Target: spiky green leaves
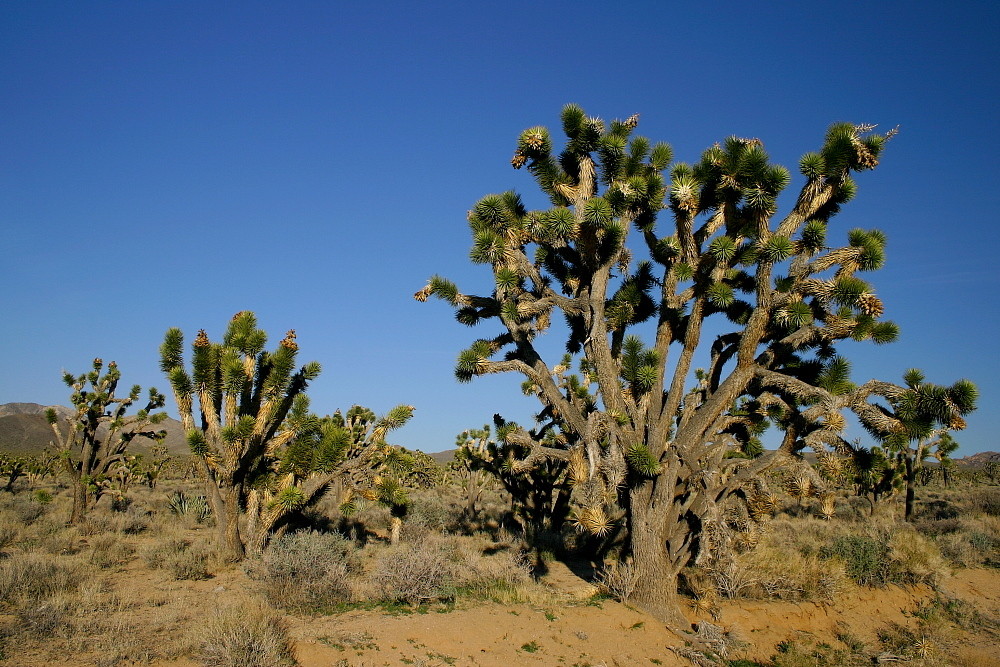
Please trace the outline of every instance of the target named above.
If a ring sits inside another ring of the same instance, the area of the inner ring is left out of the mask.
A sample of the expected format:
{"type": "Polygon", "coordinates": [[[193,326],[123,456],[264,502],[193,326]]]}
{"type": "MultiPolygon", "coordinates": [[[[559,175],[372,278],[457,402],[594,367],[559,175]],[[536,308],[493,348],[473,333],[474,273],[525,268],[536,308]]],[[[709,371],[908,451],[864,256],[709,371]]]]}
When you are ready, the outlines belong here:
{"type": "Polygon", "coordinates": [[[455,373],[456,378],[461,382],[469,382],[477,375],[482,373],[486,363],[493,352],[493,346],[489,341],[483,340],[477,340],[467,349],[460,353],[456,364],[455,373]]]}
{"type": "Polygon", "coordinates": [[[814,179],[822,177],[824,175],[826,167],[824,157],[818,153],[810,152],[802,156],[799,163],[800,172],[809,179],[814,179]]]}
{"type": "Polygon", "coordinates": [[[732,287],[725,283],[719,282],[711,285],[706,291],[706,296],[710,302],[721,309],[727,308],[735,302],[735,293],[732,287]]]}
{"type": "Polygon", "coordinates": [[[589,224],[597,228],[602,229],[608,227],[614,219],[614,213],[609,202],[601,197],[594,197],[587,201],[584,208],[584,220],[589,224]]]}
{"type": "Polygon", "coordinates": [[[738,247],[737,242],[732,238],[728,236],[721,236],[714,239],[709,246],[709,252],[719,263],[728,264],[735,257],[738,247]]]}
{"type": "Polygon", "coordinates": [[[869,293],[870,287],[865,281],[853,276],[841,276],[835,280],[831,292],[831,298],[832,302],[840,305],[851,307],[856,307],[862,295],[869,293]]]}
{"type": "Polygon", "coordinates": [[[827,228],[827,223],[820,220],[811,220],[806,222],[802,229],[800,241],[805,252],[809,254],[815,254],[824,248],[826,244],[827,228]]]}
{"type": "Polygon", "coordinates": [[[642,477],[654,477],[659,474],[662,468],[660,464],[652,454],[646,445],[637,443],[627,448],[625,452],[625,458],[631,471],[642,477]]]}
{"type": "Polygon", "coordinates": [[[306,499],[305,495],[302,489],[295,485],[291,485],[281,489],[277,492],[268,505],[269,509],[277,507],[287,512],[290,512],[300,508],[305,505],[306,499]]]}
{"type": "Polygon", "coordinates": [[[164,340],[160,347],[160,367],[162,372],[169,374],[173,369],[183,365],[183,332],[178,328],[174,327],[167,330],[164,340]]]}
{"type": "Polygon", "coordinates": [[[628,336],[624,342],[621,360],[621,376],[632,393],[636,395],[643,395],[652,389],[658,378],[658,355],[654,350],[645,348],[641,340],[635,336],[628,336]]]}
{"type": "Polygon", "coordinates": [[[807,303],[800,301],[795,301],[780,308],[775,311],[775,322],[782,327],[791,330],[795,330],[813,322],[813,312],[811,307],[807,303]]]}
{"type": "Polygon", "coordinates": [[[859,270],[872,271],[882,268],[885,260],[885,251],[886,237],[880,230],[872,230],[852,229],[848,236],[850,246],[860,250],[857,262],[859,270]]]}
{"type": "Polygon", "coordinates": [[[398,405],[391,410],[379,421],[379,427],[388,431],[395,430],[402,427],[412,418],[415,408],[408,405],[398,405]]]}
{"type": "Polygon", "coordinates": [[[790,256],[794,253],[794,244],[790,239],[784,236],[777,235],[773,235],[765,241],[757,244],[757,254],[759,261],[773,264],[782,261],[790,256]]]}
{"type": "Polygon", "coordinates": [[[817,385],[825,389],[835,395],[843,395],[854,389],[854,385],[850,380],[851,367],[850,363],[847,359],[838,356],[833,358],[824,366],[817,379],[817,385]]]}
{"type": "Polygon", "coordinates": [[[656,171],[664,171],[669,165],[673,158],[673,152],[672,148],[669,144],[662,142],[656,142],[653,146],[650,152],[649,163],[656,171]]]}
{"type": "Polygon", "coordinates": [[[475,232],[473,247],[469,255],[472,262],[479,264],[494,264],[502,261],[505,251],[505,241],[500,235],[491,230],[484,230],[475,232]]]}
{"type": "Polygon", "coordinates": [[[448,302],[453,306],[463,305],[460,302],[460,294],[455,283],[435,274],[430,280],[426,288],[420,292],[415,297],[424,301],[428,295],[432,294],[448,302]]]}

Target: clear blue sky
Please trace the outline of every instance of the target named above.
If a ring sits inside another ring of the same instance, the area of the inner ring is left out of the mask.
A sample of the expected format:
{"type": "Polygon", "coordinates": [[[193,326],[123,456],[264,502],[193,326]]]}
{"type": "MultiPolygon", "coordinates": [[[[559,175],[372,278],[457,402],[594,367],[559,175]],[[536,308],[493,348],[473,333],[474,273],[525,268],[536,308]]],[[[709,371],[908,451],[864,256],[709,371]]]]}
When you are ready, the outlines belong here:
{"type": "Polygon", "coordinates": [[[560,108],[571,101],[607,119],[641,113],[640,134],[673,144],[677,160],[694,161],[707,146],[730,135],[762,138],[773,159],[795,170],[800,154],[819,147],[827,125],[839,120],[901,126],[878,170],[859,175],[859,195],[835,220],[840,234],[853,227],[882,228],[889,238],[887,267],[870,278],[903,336],[890,347],[851,346],[856,381],[877,377],[895,381],[913,365],[941,384],[967,376],[981,388],[980,408],[959,438],[962,454],[999,448],[1000,353],[995,254],[1000,244],[994,199],[1000,178],[997,118],[1000,10],[995,2],[849,2],[698,3],[636,2],[69,2],[11,0],[0,4],[0,218],[3,232],[0,402],[67,403],[60,371],[85,372],[94,356],[118,360],[126,382],[168,389],[157,368],[157,348],[167,327],[180,326],[191,338],[202,327],[215,339],[236,310],[254,310],[275,344],[287,328],[297,329],[303,360],[318,360],[325,369],[309,393],[321,414],[359,402],[381,413],[402,402],[417,406],[415,417],[392,440],[431,452],[451,447],[458,432],[487,422],[495,411],[526,424],[538,404],[519,395],[520,378],[509,374],[458,385],[452,374],[456,354],[483,331],[465,329],[442,302],[416,303],[411,297],[434,272],[452,278],[468,293],[489,291],[488,271],[469,264],[465,212],[484,194],[514,188],[541,205],[527,174],[508,165],[519,131],[539,123],[558,129],[560,108]]]}

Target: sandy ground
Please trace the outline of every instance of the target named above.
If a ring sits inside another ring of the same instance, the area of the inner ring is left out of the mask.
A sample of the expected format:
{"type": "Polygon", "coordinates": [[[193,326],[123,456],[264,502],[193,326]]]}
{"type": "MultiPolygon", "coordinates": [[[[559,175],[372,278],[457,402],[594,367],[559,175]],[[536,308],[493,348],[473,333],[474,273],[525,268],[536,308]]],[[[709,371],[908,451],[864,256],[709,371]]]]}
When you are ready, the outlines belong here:
{"type": "MultiPolygon", "coordinates": [[[[643,612],[610,600],[593,601],[593,587],[557,562],[543,582],[549,589],[540,603],[511,605],[464,603],[458,609],[442,608],[419,613],[392,615],[380,610],[352,611],[326,617],[288,616],[284,619],[302,667],[458,666],[561,665],[580,667],[692,664],[669,649],[684,642],[643,612]]],[[[867,643],[874,643],[877,630],[892,622],[912,627],[917,623],[912,611],[937,594],[927,587],[855,590],[828,604],[739,601],[721,603],[716,623],[746,644],[728,656],[768,662],[780,641],[797,640],[835,644],[845,632],[867,643]]],[[[151,571],[134,562],[126,580],[131,593],[123,594],[123,641],[128,641],[128,628],[141,629],[143,640],[157,645],[146,660],[116,664],[151,664],[157,667],[195,667],[198,663],[176,656],[189,655],[200,623],[211,610],[241,596],[252,583],[235,567],[205,581],[172,581],[161,571],[151,571]]],[[[1000,619],[1000,570],[961,570],[942,584],[940,594],[972,603],[983,614],[1000,619]]],[[[977,666],[1000,665],[1000,643],[994,635],[955,631],[943,647],[945,664],[977,666]]],[[[1,664],[19,667],[101,665],[100,646],[80,646],[77,650],[56,654],[43,648],[11,651],[1,664]]]]}

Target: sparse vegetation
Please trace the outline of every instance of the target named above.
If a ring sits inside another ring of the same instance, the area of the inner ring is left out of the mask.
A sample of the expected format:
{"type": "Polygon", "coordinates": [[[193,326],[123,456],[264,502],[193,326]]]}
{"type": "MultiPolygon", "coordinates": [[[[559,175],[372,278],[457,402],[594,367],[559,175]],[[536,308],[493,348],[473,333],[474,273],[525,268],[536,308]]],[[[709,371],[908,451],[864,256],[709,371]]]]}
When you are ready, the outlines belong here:
{"type": "Polygon", "coordinates": [[[297,336],[290,330],[271,352],[252,312],[236,313],[219,343],[199,331],[187,367],[181,331],[169,329],[160,350],[192,454],[180,457],[156,446],[143,455],[129,449],[140,436],[159,441],[164,397],[152,389],[145,407],[128,416],[141,388],[116,398],[119,370],[97,359],[88,374],[64,376],[74,408],[69,417],[47,410],[59,451],[0,457],[0,659],[52,665],[70,655],[102,667],[190,659],[210,667],[297,664],[296,642],[346,654],[316,658],[338,666],[389,649],[405,664],[460,664],[461,659],[417,636],[381,643],[376,622],[359,631],[338,627],[355,617],[478,612],[518,627],[495,640],[508,659],[597,665],[594,637],[611,627],[637,644],[653,636],[656,651],[613,661],[661,664],[667,627],[690,643],[669,648],[682,657],[741,665],[856,665],[896,661],[935,664],[959,637],[1000,638],[995,611],[976,605],[980,589],[960,600],[947,591],[951,575],[963,567],[995,586],[1000,566],[1000,492],[994,460],[964,470],[950,458],[978,391],[969,380],[938,387],[909,370],[902,386],[875,380],[856,386],[835,345],[847,339],[889,342],[897,332],[870,286],[855,274],[881,266],[886,239],[877,231],[851,230],[840,249],[826,244],[830,220],[855,193],[852,173],[874,168],[888,138],[866,126],[835,124],[819,152],[805,155],[799,166],[806,181],[789,216],[776,218],[778,197],[791,175],[770,161],[759,140],[731,138],[708,149],[697,165],[673,164],[670,148],[633,135],[638,117],[607,124],[570,104],[562,113],[568,145],[557,157],[546,129],[530,128],[519,137],[513,167],[528,167],[553,207],[529,212],[514,192],[484,197],[470,211],[474,261],[491,266],[496,288],[489,297],[468,296],[437,276],[416,297],[441,296],[467,325],[493,319],[502,332],[461,352],[455,374],[463,382],[491,372],[520,371],[543,406],[530,430],[496,415],[493,424],[459,434],[454,462],[441,467],[427,455],[385,441],[414,414],[403,404],[380,416],[360,405],[322,417],[310,411],[305,389],[321,370],[316,362],[297,366],[297,336]],[[764,616],[771,601],[833,615],[844,596],[870,601],[900,595],[893,618],[833,625],[754,646],[729,620],[748,606],[764,616]],[[562,313],[567,354],[547,365],[533,341],[562,313]],[[871,447],[843,440],[844,415],[851,410],[878,443],[871,447]],[[625,240],[637,230],[650,259],[634,264],[625,240]],[[781,432],[781,445],[767,452],[760,439],[768,428],[781,432]],[[672,235],[656,236],[655,219],[668,209],[672,235]],[[705,345],[701,327],[718,321],[728,327],[705,345]],[[692,366],[703,350],[709,367],[692,366]]]}

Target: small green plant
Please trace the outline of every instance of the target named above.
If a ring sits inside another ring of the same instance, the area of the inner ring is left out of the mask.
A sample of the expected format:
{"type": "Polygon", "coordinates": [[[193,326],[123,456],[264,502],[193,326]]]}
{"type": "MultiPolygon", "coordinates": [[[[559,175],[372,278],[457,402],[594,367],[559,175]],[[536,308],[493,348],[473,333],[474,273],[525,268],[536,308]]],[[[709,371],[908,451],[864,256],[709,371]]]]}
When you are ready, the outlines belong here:
{"type": "Polygon", "coordinates": [[[44,489],[36,489],[31,495],[32,500],[40,504],[50,504],[53,500],[53,495],[48,491],[44,489]]]}
{"type": "Polygon", "coordinates": [[[540,650],[540,645],[536,641],[532,640],[533,641],[523,644],[519,649],[529,653],[534,653],[540,650]]]}
{"type": "Polygon", "coordinates": [[[211,514],[211,509],[204,495],[189,497],[182,491],[176,491],[169,497],[168,501],[171,511],[178,516],[192,516],[197,523],[203,523],[211,514]]]}
{"type": "Polygon", "coordinates": [[[827,558],[838,558],[843,561],[848,575],[859,585],[880,587],[888,583],[889,571],[889,558],[888,547],[885,543],[870,537],[857,535],[838,536],[831,545],[821,550],[820,555],[827,558]]]}

